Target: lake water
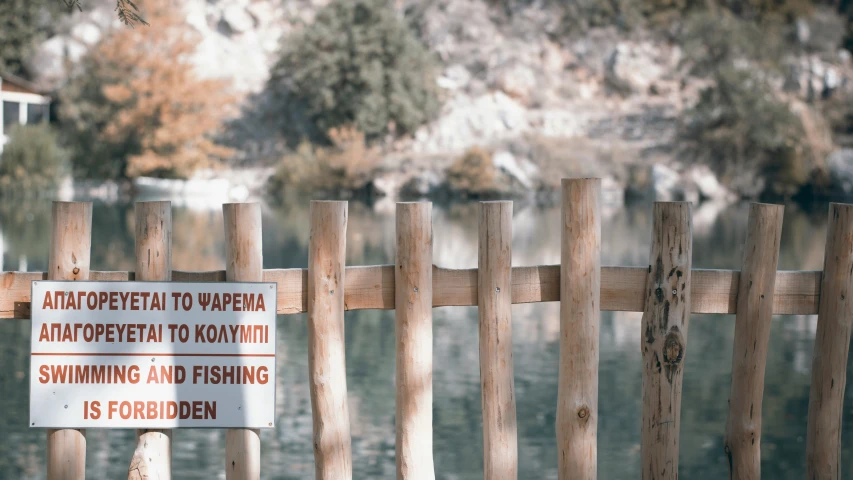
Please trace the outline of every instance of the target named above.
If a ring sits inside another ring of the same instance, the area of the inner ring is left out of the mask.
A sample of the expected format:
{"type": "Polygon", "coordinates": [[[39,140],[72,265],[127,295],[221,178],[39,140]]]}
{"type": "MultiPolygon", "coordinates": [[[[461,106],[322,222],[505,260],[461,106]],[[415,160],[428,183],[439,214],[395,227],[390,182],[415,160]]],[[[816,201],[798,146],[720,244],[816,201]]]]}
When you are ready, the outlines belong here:
{"type": "MultiPolygon", "coordinates": [[[[436,476],[442,479],[482,479],[482,437],[478,357],[477,312],[473,306],[434,309],[434,445],[436,476]]],[[[346,358],[355,478],[395,478],[394,375],[395,336],[393,311],[355,311],[346,314],[346,358]]],[[[690,479],[719,479],[728,476],[722,441],[727,410],[735,316],[692,315],[683,386],[680,477],[690,479]]],[[[556,478],[555,418],[559,336],[558,303],[513,306],[513,345],[521,479],[556,478]]],[[[775,316],[771,332],[764,403],[762,463],[764,478],[783,479],[805,477],[805,440],[811,361],[816,321],[814,316],[775,316]]],[[[639,479],[641,397],[640,313],[602,312],[600,352],[599,472],[602,479],[639,479]]],[[[298,315],[278,317],[276,428],[262,431],[262,479],[304,479],[313,477],[312,426],[308,382],[306,317],[298,315]]],[[[45,479],[45,431],[28,428],[29,321],[9,320],[0,324],[0,479],[45,479]]],[[[4,270],[44,271],[49,244],[49,201],[0,202],[4,270]]],[[[173,267],[186,270],[224,269],[222,210],[174,207],[173,267]]],[[[730,206],[716,216],[703,206],[694,211],[694,268],[740,268],[748,207],[743,204],[730,206]]],[[[285,206],[264,206],[264,262],[266,269],[307,266],[308,200],[285,206]]],[[[603,222],[602,265],[647,266],[651,231],[651,205],[646,203],[606,212],[603,222]]],[[[394,207],[373,209],[351,202],[347,247],[348,265],[384,264],[395,261],[394,207]]],[[[434,208],[434,263],[455,269],[477,266],[477,215],[476,203],[434,208]]],[[[513,265],[559,264],[560,228],[559,209],[516,205],[514,217],[513,265]]],[[[133,204],[129,203],[94,206],[92,268],[101,270],[134,268],[133,204]]],[[[822,269],[827,204],[808,207],[787,206],[779,269],[822,269]]],[[[173,470],[175,479],[224,478],[224,430],[179,430],[174,433],[173,470]]],[[[136,441],[131,430],[88,430],[88,478],[124,478],[136,441]]],[[[843,417],[842,470],[853,473],[853,397],[847,392],[843,417]]]]}

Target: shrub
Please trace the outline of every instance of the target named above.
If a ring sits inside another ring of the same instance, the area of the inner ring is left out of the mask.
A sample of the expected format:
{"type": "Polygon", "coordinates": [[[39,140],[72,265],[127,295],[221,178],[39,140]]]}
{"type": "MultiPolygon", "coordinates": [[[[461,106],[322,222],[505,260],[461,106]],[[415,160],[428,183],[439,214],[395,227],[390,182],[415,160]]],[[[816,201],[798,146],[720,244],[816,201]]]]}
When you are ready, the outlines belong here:
{"type": "Polygon", "coordinates": [[[810,159],[803,141],[804,129],[800,118],[792,112],[789,104],[778,97],[767,76],[777,64],[781,43],[771,28],[728,15],[702,14],[694,17],[688,24],[684,41],[686,57],[692,60],[692,73],[709,80],[709,85],[701,91],[697,103],[685,112],[680,133],[687,154],[695,159],[708,163],[724,182],[746,194],[757,194],[768,188],[780,194],[793,194],[808,178],[810,159]],[[755,184],[762,175],[769,183],[765,186],[755,184]]]}
{"type": "Polygon", "coordinates": [[[85,56],[78,72],[60,93],[61,104],[60,119],[67,134],[67,143],[72,146],[74,172],[77,176],[100,178],[132,178],[137,176],[186,177],[194,171],[231,154],[230,150],[216,144],[211,138],[228,114],[234,97],[228,93],[228,84],[219,80],[201,79],[195,73],[190,59],[199,38],[178,13],[178,7],[169,0],[144,0],[140,4],[152,26],[143,28],[121,28],[108,35],[85,56]]]}
{"type": "Polygon", "coordinates": [[[498,193],[501,189],[498,184],[499,174],[498,169],[493,165],[491,152],[475,146],[469,150],[450,165],[446,172],[446,181],[449,189],[454,192],[474,197],[486,197],[498,193]]]}
{"type": "Polygon", "coordinates": [[[270,88],[280,93],[285,117],[302,118],[307,123],[298,134],[305,134],[316,140],[329,140],[324,134],[334,128],[350,125],[362,131],[370,141],[388,133],[408,133],[431,119],[438,111],[437,91],[431,57],[411,31],[397,16],[386,0],[335,0],[317,13],[315,21],[300,32],[288,38],[270,80],[270,88]]]}
{"type": "Polygon", "coordinates": [[[370,147],[366,144],[365,135],[353,127],[344,127],[330,130],[327,134],[333,145],[329,147],[316,146],[304,140],[293,153],[285,156],[275,175],[271,178],[270,189],[279,193],[291,190],[302,193],[316,192],[333,193],[342,193],[346,196],[364,190],[370,181],[373,170],[378,164],[381,158],[378,149],[370,147]]]}
{"type": "Polygon", "coordinates": [[[67,172],[65,155],[58,146],[56,136],[49,125],[43,124],[32,125],[14,126],[11,130],[8,141],[0,158],[0,184],[5,188],[20,188],[30,190],[50,189],[56,187],[67,172]]]}

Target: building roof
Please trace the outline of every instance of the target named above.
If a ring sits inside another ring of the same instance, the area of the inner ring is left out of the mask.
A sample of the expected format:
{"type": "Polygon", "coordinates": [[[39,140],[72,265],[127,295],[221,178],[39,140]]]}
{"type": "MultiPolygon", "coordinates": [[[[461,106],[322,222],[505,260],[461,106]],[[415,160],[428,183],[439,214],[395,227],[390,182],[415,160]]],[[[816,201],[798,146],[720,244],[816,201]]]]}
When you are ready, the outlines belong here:
{"type": "Polygon", "coordinates": [[[17,76],[4,71],[0,71],[0,78],[2,78],[2,90],[9,90],[7,84],[12,86],[13,90],[25,93],[29,93],[41,95],[45,95],[45,92],[34,83],[17,76]]]}

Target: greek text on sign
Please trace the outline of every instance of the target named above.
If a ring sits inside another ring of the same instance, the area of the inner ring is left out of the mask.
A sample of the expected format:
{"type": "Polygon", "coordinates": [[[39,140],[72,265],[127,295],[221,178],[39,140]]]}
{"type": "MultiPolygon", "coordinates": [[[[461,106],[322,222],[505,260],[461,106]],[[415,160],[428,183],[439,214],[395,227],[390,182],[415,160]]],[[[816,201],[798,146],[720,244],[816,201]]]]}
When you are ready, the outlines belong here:
{"type": "Polygon", "coordinates": [[[30,426],[53,428],[144,428],[211,427],[266,428],[274,426],[275,388],[275,331],[276,287],[275,283],[87,282],[40,281],[32,283],[32,312],[30,426]]]}

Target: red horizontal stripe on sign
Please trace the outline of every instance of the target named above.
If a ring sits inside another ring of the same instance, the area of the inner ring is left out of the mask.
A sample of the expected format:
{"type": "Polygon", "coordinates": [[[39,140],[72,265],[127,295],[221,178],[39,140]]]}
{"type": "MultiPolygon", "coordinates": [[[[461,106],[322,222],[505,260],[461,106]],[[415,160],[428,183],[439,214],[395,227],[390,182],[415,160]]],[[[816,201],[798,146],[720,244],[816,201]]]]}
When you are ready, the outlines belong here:
{"type": "Polygon", "coordinates": [[[60,353],[42,352],[32,352],[31,356],[144,356],[167,357],[275,357],[275,354],[209,354],[187,353],[72,353],[64,352],[60,353]]]}

